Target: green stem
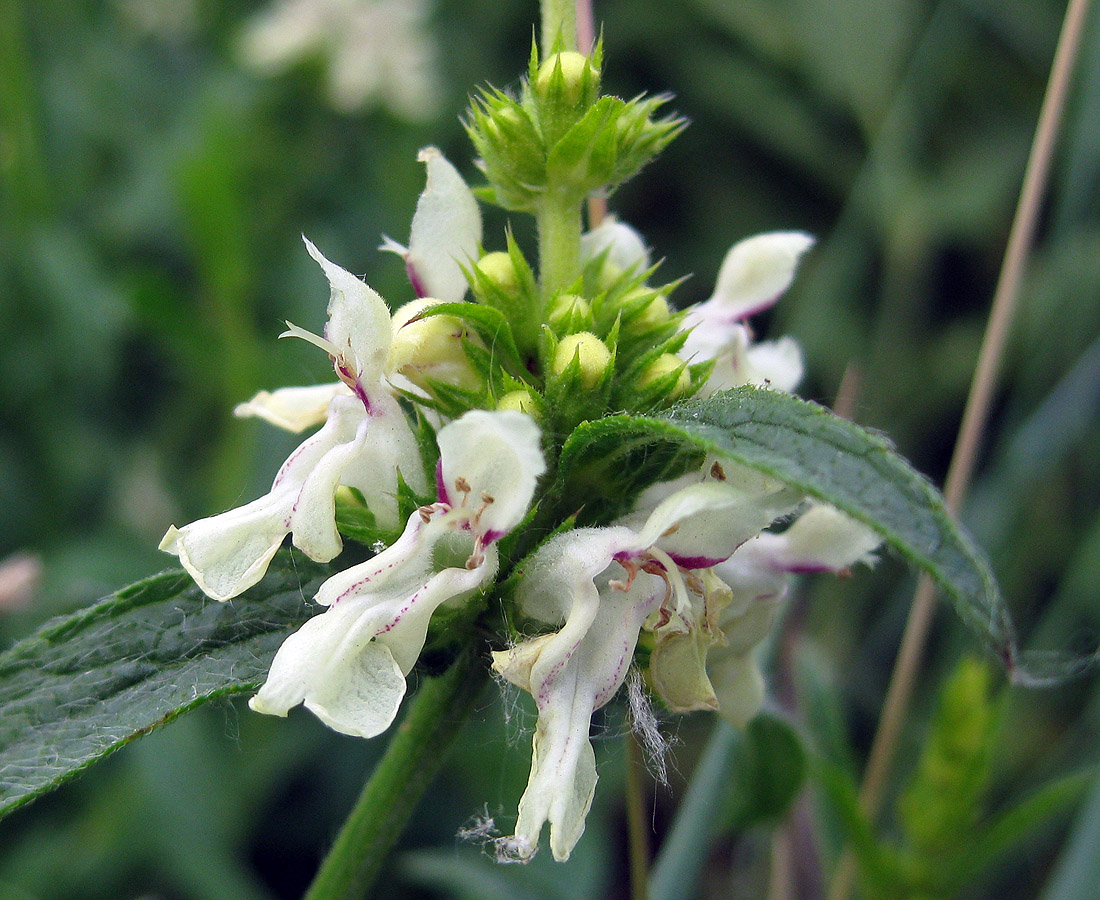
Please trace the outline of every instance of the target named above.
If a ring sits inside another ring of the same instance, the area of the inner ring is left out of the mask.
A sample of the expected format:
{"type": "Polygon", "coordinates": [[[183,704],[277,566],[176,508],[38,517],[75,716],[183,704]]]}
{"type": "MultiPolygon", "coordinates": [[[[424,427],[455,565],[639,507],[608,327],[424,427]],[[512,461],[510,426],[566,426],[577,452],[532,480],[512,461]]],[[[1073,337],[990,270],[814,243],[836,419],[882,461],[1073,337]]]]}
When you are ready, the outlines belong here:
{"type": "Polygon", "coordinates": [[[49,200],[39,129],[41,120],[32,72],[31,56],[27,41],[24,5],[14,0],[0,0],[0,84],[5,85],[0,92],[0,126],[4,139],[3,153],[0,159],[0,194],[6,194],[9,210],[6,218],[13,228],[20,230],[44,216],[49,200]]]}
{"type": "Polygon", "coordinates": [[[627,754],[626,802],[628,826],[631,900],[648,900],[649,864],[650,860],[649,827],[645,812],[645,794],[644,763],[636,734],[632,731],[626,736],[627,754]]]}
{"type": "Polygon", "coordinates": [[[577,50],[576,35],[577,31],[576,0],[541,0],[541,50],[543,58],[549,56],[560,35],[564,50],[577,50]]]}
{"type": "Polygon", "coordinates": [[[541,204],[536,214],[539,242],[539,267],[543,297],[548,299],[555,293],[569,286],[580,275],[580,240],[582,232],[582,205],[571,197],[550,194],[541,204]]]}
{"type": "Polygon", "coordinates": [[[396,729],[384,756],[376,767],[303,900],[356,900],[365,896],[416,804],[440,768],[451,745],[488,678],[488,673],[475,652],[467,651],[460,656],[446,673],[436,678],[425,679],[400,726],[396,729]]]}

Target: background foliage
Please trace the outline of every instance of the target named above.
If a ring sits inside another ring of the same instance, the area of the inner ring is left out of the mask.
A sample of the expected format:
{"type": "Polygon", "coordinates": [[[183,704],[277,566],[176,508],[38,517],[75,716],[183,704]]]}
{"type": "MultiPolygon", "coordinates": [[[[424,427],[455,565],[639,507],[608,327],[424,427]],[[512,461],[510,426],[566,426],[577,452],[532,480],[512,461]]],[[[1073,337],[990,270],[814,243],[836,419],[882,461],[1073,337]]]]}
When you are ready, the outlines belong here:
{"type": "MultiPolygon", "coordinates": [[[[341,114],[325,106],[320,65],[307,62],[282,77],[260,78],[240,64],[240,34],[261,4],[236,0],[165,3],[177,16],[151,31],[135,0],[0,0],[0,323],[0,559],[41,561],[41,575],[27,596],[10,595],[0,615],[3,648],[45,620],[167,566],[155,547],[168,522],[185,522],[259,494],[294,441],[230,416],[231,406],[260,387],[311,382],[326,374],[315,353],[275,339],[284,318],[317,329],[328,292],[299,243],[303,232],[396,304],[411,297],[399,262],[375,251],[382,231],[402,240],[423,178],[415,150],[433,142],[474,179],[459,115],[474,84],[513,85],[530,49],[535,3],[439,0],[431,14],[443,94],[434,118],[410,124],[379,108],[341,114]]],[[[821,239],[791,291],[760,330],[797,335],[810,361],[804,395],[831,403],[846,368],[858,374],[857,421],[886,431],[916,466],[940,481],[955,434],[1064,6],[1053,0],[743,0],[638,0],[595,4],[606,37],[606,89],[621,96],[668,89],[692,124],[663,157],[612,197],[612,208],[645,234],[669,279],[696,272],[673,296],[681,306],[706,298],[724,251],[737,238],[771,228],[806,228],[821,239]]],[[[299,895],[381,746],[329,733],[304,714],[271,722],[228,700],[133,744],[81,780],[0,822],[0,898],[287,898],[299,895]]],[[[1052,189],[967,523],[988,552],[1030,647],[1079,647],[1100,631],[1100,217],[1100,22],[1093,15],[1052,189]]],[[[511,809],[526,777],[529,713],[488,696],[386,879],[393,897],[612,897],[625,895],[620,712],[606,713],[598,806],[564,880],[545,856],[523,871],[493,869],[472,844],[455,844],[458,826],[511,809]]],[[[912,588],[902,567],[890,561],[845,583],[807,582],[798,593],[772,677],[773,707],[799,722],[806,743],[844,784],[865,754],[912,588]]],[[[1100,715],[1094,681],[1084,679],[1050,692],[1010,691],[997,702],[979,817],[1010,807],[1044,782],[1095,762],[1100,715]]],[[[1088,898],[1099,871],[1100,794],[985,872],[965,896],[1088,898]]],[[[760,895],[766,879],[768,817],[746,814],[745,791],[731,789],[711,806],[697,896],[760,895]]],[[[920,792],[911,783],[942,679],[975,643],[949,614],[942,615],[906,741],[896,791],[920,792]]],[[[677,739],[672,790],[654,791],[654,823],[663,834],[712,722],[699,717],[665,724],[677,739]]],[[[718,780],[735,788],[767,754],[748,744],[718,780]]],[[[884,827],[902,843],[924,833],[901,802],[884,827]]],[[[843,818],[837,788],[823,807],[826,833],[843,818]]],[[[495,215],[485,234],[496,250],[506,217],[495,215]]]]}

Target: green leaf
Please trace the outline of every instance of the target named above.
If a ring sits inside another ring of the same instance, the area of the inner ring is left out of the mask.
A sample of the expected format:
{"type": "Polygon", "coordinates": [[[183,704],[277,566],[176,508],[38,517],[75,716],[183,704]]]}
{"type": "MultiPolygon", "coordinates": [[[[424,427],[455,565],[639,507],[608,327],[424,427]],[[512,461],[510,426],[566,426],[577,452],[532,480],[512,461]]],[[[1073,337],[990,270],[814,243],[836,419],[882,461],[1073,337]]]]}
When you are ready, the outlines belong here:
{"type": "Polygon", "coordinates": [[[903,459],[885,437],[839,417],[820,406],[785,393],[744,386],[703,400],[685,401],[653,417],[614,416],[580,424],[563,444],[557,480],[549,494],[555,512],[582,510],[586,498],[601,497],[599,509],[585,509],[578,517],[579,525],[605,524],[628,510],[639,491],[656,482],[674,478],[700,466],[709,453],[725,458],[774,478],[865,523],[906,560],[932,577],[963,620],[1006,665],[1014,682],[1032,685],[1057,682],[1097,665],[1098,655],[1072,657],[1057,653],[1019,654],[1012,621],[985,559],[950,516],[938,491],[903,459]]]}
{"type": "Polygon", "coordinates": [[[732,829],[742,831],[760,825],[773,825],[780,821],[800,791],[806,772],[806,755],[799,737],[790,725],[774,716],[760,714],[750,721],[745,729],[745,740],[735,748],[728,787],[732,803],[732,829]]]}
{"type": "Polygon", "coordinates": [[[1094,886],[1100,882],[1100,779],[1093,782],[1088,798],[1078,815],[1040,900],[1089,900],[1094,894],[1094,886]]]}
{"type": "Polygon", "coordinates": [[[278,553],[263,581],[243,595],[223,604],[206,598],[186,573],[175,571],[155,576],[124,589],[85,610],[53,621],[0,656],[0,817],[54,788],[137,737],[210,700],[253,690],[263,681],[275,652],[287,635],[314,614],[308,602],[329,570],[287,550],[278,553]]]}
{"type": "Polygon", "coordinates": [[[830,504],[875,530],[894,550],[933,578],[966,624],[982,638],[1016,675],[1018,661],[1014,631],[1008,612],[985,560],[948,514],[938,491],[903,459],[885,438],[835,415],[824,408],[780,392],[746,387],[718,394],[706,400],[682,403],[663,414],[662,419],[680,428],[693,446],[731,459],[776,478],[830,504]]]}
{"type": "Polygon", "coordinates": [[[858,863],[861,875],[867,886],[866,894],[883,900],[905,896],[906,879],[896,850],[878,840],[872,827],[860,806],[856,785],[851,775],[825,758],[810,756],[808,760],[810,774],[826,809],[839,821],[858,863]]]}
{"type": "Polygon", "coordinates": [[[699,467],[705,458],[705,451],[695,446],[690,436],[682,430],[659,420],[621,415],[581,423],[565,441],[560,458],[558,479],[548,494],[557,511],[577,512],[590,498],[599,498],[599,503],[587,508],[577,517],[580,525],[605,525],[630,509],[640,491],[656,482],[675,478],[699,467]]]}
{"type": "Polygon", "coordinates": [[[1096,783],[1097,770],[1091,767],[1040,787],[1034,793],[1004,812],[983,828],[973,840],[968,842],[967,851],[946,866],[945,879],[954,892],[960,893],[981,874],[1010,853],[1019,851],[1019,846],[1038,831],[1077,804],[1090,786],[1096,783]]]}

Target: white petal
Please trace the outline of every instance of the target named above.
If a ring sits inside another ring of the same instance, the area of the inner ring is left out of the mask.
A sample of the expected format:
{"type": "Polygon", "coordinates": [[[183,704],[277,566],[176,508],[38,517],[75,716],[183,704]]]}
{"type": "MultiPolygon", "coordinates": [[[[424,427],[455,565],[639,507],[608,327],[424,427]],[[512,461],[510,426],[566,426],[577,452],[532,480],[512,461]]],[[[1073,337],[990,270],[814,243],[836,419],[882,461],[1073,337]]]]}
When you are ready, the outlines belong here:
{"type": "Polygon", "coordinates": [[[358,400],[351,397],[337,397],[330,405],[329,420],[318,436],[329,430],[329,447],[302,479],[288,517],[288,523],[293,536],[293,543],[312,559],[326,561],[335,557],[342,548],[342,542],[335,524],[335,492],[344,479],[345,470],[362,455],[372,435],[374,421],[365,414],[358,400]]]}
{"type": "Polygon", "coordinates": [[[804,370],[801,349],[797,342],[792,337],[784,337],[775,341],[761,342],[748,347],[745,354],[746,368],[745,380],[741,383],[769,387],[775,390],[789,392],[794,390],[802,379],[804,370]]]}
{"type": "Polygon", "coordinates": [[[316,561],[326,562],[339,553],[342,545],[336,528],[333,496],[344,469],[362,449],[366,436],[367,416],[361,404],[353,398],[337,397],[330,403],[330,414],[323,428],[300,445],[280,468],[268,494],[242,507],[192,523],[180,529],[170,528],[160,547],[176,555],[206,594],[219,600],[230,599],[257,583],[286,535],[293,532],[295,545],[316,561]]]}
{"type": "Polygon", "coordinates": [[[746,326],[738,321],[727,321],[722,318],[709,315],[714,310],[703,304],[686,312],[683,330],[688,332],[680,355],[685,359],[695,363],[721,359],[729,356],[740,348],[741,353],[751,340],[746,326]]]}
{"type": "Polygon", "coordinates": [[[325,338],[338,348],[352,371],[367,385],[373,387],[383,376],[391,339],[390,310],[380,296],[362,281],[346,270],[328,260],[313,243],[303,237],[308,251],[322,268],[330,284],[330,296],[325,338]]]}
{"type": "Polygon", "coordinates": [[[616,555],[622,551],[631,556],[644,548],[633,531],[624,527],[604,528],[582,528],[560,533],[544,543],[523,566],[522,577],[516,590],[516,599],[524,615],[552,625],[559,625],[569,613],[575,596],[595,593],[594,580],[611,565],[616,555]]]}
{"type": "Polygon", "coordinates": [[[397,504],[398,472],[409,487],[421,495],[428,493],[428,484],[415,435],[397,400],[386,392],[375,396],[365,438],[359,452],[350,459],[341,476],[341,484],[354,488],[361,493],[379,525],[384,528],[395,528],[400,525],[397,504]]]}
{"type": "MultiPolygon", "coordinates": [[[[500,843],[501,852],[521,861],[534,854],[543,825],[549,821],[551,847],[555,860],[566,861],[584,829],[585,820],[595,788],[596,774],[589,734],[592,713],[610,700],[627,675],[642,622],[659,607],[666,591],[663,579],[639,572],[629,592],[609,587],[607,578],[601,580],[601,591],[590,581],[578,583],[564,627],[555,635],[539,640],[537,658],[530,663],[530,687],[539,712],[533,743],[533,759],[528,785],[521,800],[515,834],[500,843]]],[[[610,572],[623,578],[626,573],[617,565],[610,572]]]]}
{"type": "Polygon", "coordinates": [[[713,659],[708,667],[709,675],[719,701],[718,713],[724,719],[739,728],[744,727],[756,714],[762,706],[765,694],[765,684],[759,665],[752,654],[728,654],[713,659]]]}
{"type": "Polygon", "coordinates": [[[537,479],[545,470],[538,426],[530,416],[516,411],[493,411],[473,410],[445,427],[436,435],[441,455],[442,490],[447,495],[441,498],[452,506],[476,510],[483,507],[475,527],[478,532],[493,539],[512,530],[525,515],[532,499],[537,479]]]}
{"type": "Polygon", "coordinates": [[[785,541],[785,567],[789,571],[843,570],[859,563],[870,563],[874,561],[873,553],[882,543],[882,538],[866,526],[826,504],[815,504],[799,517],[783,534],[785,541]]]}
{"type": "Polygon", "coordinates": [[[828,505],[818,503],[812,505],[782,534],[765,534],[744,546],[732,560],[743,573],[751,569],[764,573],[805,573],[843,570],[861,562],[870,563],[874,561],[873,552],[882,544],[882,539],[869,528],[828,505]]]}
{"type": "Polygon", "coordinates": [[[245,64],[262,71],[273,72],[285,69],[304,53],[324,39],[324,11],[317,4],[283,2],[270,5],[251,19],[240,42],[240,54],[245,64]]]}
{"type": "Polygon", "coordinates": [[[194,522],[178,530],[172,525],[161,542],[160,549],[178,556],[181,564],[194,579],[203,592],[216,600],[224,601],[238,595],[259,582],[288,531],[282,522],[283,506],[279,499],[268,495],[245,506],[194,522]]]}
{"type": "Polygon", "coordinates": [[[428,147],[421,151],[418,158],[427,165],[427,184],[418,201],[411,228],[408,253],[406,259],[418,295],[434,297],[447,302],[457,302],[465,295],[467,284],[460,266],[476,260],[482,233],[481,218],[477,200],[457,171],[435,147],[428,147]]]}
{"type": "Polygon", "coordinates": [[[624,271],[634,271],[637,275],[648,269],[650,265],[649,253],[642,237],[635,229],[611,216],[607,216],[599,226],[583,235],[581,239],[581,258],[583,263],[594,259],[606,252],[606,261],[624,271]]]}
{"type": "Polygon", "coordinates": [[[303,387],[280,388],[272,392],[260,391],[249,401],[236,405],[234,415],[240,418],[257,417],[286,430],[296,433],[325,422],[329,403],[335,396],[351,394],[345,384],[337,383],[303,387]]]}
{"type": "Polygon", "coordinates": [[[640,542],[647,546],[657,546],[686,568],[706,568],[730,557],[740,545],[760,532],[778,518],[795,509],[801,498],[785,490],[773,494],[755,495],[740,491],[724,482],[711,481],[684,488],[664,501],[653,511],[640,535],[640,542]]]}
{"type": "Polygon", "coordinates": [[[719,714],[738,727],[745,725],[759,710],[764,698],[764,681],[756,657],[756,650],[769,633],[788,587],[788,577],[771,566],[775,541],[782,536],[765,533],[742,546],[730,560],[715,567],[714,573],[727,584],[731,593],[731,601],[718,617],[726,644],[712,649],[707,658],[707,670],[719,704],[719,714]]]}
{"type": "Polygon", "coordinates": [[[726,321],[742,320],[772,305],[791,284],[800,258],[815,242],[811,236],[802,232],[769,232],[745,239],[733,246],[724,259],[719,272],[714,294],[707,304],[720,310],[726,321]]]}
{"type": "Polygon", "coordinates": [[[275,657],[266,682],[249,704],[257,712],[285,716],[289,710],[302,702],[335,731],[370,738],[384,731],[395,717],[405,692],[405,679],[387,647],[372,641],[377,624],[353,605],[331,609],[309,620],[283,643],[275,657]]]}
{"type": "MultiPolygon", "coordinates": [[[[464,599],[493,579],[499,560],[493,547],[475,569],[439,565],[441,543],[452,537],[452,529],[441,514],[425,523],[418,512],[412,515],[401,538],[378,556],[329,578],[319,589],[316,601],[329,607],[288,639],[275,657],[267,682],[251,703],[257,711],[281,715],[300,702],[336,731],[370,738],[386,729],[393,720],[406,689],[405,676],[411,671],[424,644],[431,616],[442,603],[464,599]]],[[[466,536],[467,554],[473,543],[466,536]]]]}
{"type": "Polygon", "coordinates": [[[410,671],[423,645],[430,617],[437,607],[448,600],[463,599],[494,578],[498,561],[496,547],[489,547],[479,565],[469,569],[464,566],[473,548],[473,541],[467,533],[455,533],[452,523],[439,513],[426,524],[417,510],[409,519],[404,532],[397,542],[370,560],[336,574],[322,584],[315,599],[318,604],[329,606],[360,605],[382,624],[377,638],[389,647],[402,672],[410,671]]]}

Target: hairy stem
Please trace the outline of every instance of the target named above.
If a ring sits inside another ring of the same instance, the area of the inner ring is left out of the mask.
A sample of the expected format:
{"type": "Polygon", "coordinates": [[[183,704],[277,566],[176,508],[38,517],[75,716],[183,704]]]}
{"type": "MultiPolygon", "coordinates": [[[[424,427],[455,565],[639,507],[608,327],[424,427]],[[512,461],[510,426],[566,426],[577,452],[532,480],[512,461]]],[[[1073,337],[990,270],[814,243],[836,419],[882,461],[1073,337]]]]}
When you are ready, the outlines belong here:
{"type": "Polygon", "coordinates": [[[305,900],[356,900],[365,896],[418,801],[440,768],[452,743],[488,678],[487,671],[473,651],[465,651],[447,672],[438,677],[424,680],[404,719],[395,732],[383,758],[376,767],[305,896],[305,900]]]}
{"type": "Polygon", "coordinates": [[[575,0],[541,0],[541,50],[543,58],[549,56],[559,37],[563,43],[562,50],[576,50],[577,25],[575,0]]]}
{"type": "Polygon", "coordinates": [[[582,232],[582,207],[569,195],[548,195],[536,213],[539,242],[539,271],[543,297],[547,299],[573,282],[580,275],[580,240],[582,232]]]}
{"type": "MultiPolygon", "coordinates": [[[[969,396],[945,484],[944,496],[948,510],[957,515],[970,483],[982,434],[986,425],[999,370],[1016,306],[1024,267],[1037,222],[1070,81],[1082,37],[1089,0],[1070,0],[1063,24],[1026,169],[1024,179],[969,396]]],[[[917,588],[859,794],[862,808],[870,819],[880,811],[884,789],[908,710],[934,611],[935,594],[931,579],[922,575],[917,588]]],[[[839,863],[829,900],[847,900],[856,872],[851,854],[846,852],[839,863]]]]}

